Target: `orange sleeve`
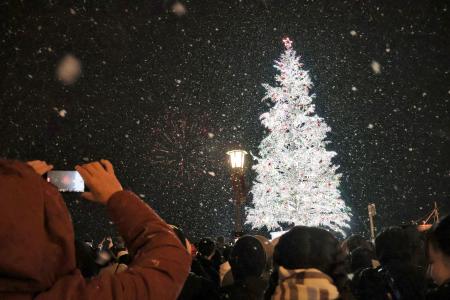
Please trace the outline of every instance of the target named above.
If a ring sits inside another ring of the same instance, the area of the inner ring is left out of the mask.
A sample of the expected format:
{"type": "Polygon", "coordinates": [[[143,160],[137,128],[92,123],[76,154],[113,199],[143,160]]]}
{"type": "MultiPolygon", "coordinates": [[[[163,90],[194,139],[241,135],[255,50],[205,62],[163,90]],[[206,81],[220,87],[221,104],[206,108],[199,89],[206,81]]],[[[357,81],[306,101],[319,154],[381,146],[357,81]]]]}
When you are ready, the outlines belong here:
{"type": "Polygon", "coordinates": [[[134,194],[127,191],[114,193],[106,206],[112,220],[117,226],[119,232],[125,240],[133,257],[132,262],[127,270],[118,274],[104,274],[88,281],[83,278],[78,270],[72,274],[59,279],[51,289],[35,298],[39,300],[48,299],[91,299],[98,300],[109,299],[140,300],[176,299],[182,288],[190,269],[191,257],[168,225],[147,205],[134,194]]]}

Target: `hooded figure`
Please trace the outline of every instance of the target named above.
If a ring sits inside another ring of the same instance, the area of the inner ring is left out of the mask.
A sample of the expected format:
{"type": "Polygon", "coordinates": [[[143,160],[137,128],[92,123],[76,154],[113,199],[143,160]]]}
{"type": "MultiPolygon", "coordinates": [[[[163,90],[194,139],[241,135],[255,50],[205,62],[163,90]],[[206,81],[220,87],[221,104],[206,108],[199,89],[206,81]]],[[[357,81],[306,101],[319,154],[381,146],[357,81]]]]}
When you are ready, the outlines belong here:
{"type": "Polygon", "coordinates": [[[0,239],[1,243],[0,252],[0,293],[7,293],[16,292],[34,294],[48,289],[61,277],[75,270],[75,252],[74,233],[69,213],[59,192],[55,187],[47,183],[30,167],[22,163],[7,161],[0,161],[0,239]]]}
{"type": "MultiPolygon", "coordinates": [[[[129,245],[134,257],[129,269],[117,275],[106,274],[87,281],[76,267],[74,233],[69,212],[60,194],[56,188],[42,179],[29,165],[15,161],[0,160],[0,299],[59,299],[176,299],[189,270],[190,257],[167,224],[157,216],[155,212],[131,192],[117,191],[104,201],[112,220],[129,245]]],[[[109,162],[110,171],[104,170],[99,162],[86,165],[97,169],[89,177],[98,181],[85,180],[92,192],[100,183],[105,184],[106,179],[115,177],[109,162]]]]}
{"type": "Polygon", "coordinates": [[[240,238],[236,243],[231,253],[229,262],[231,267],[231,271],[234,283],[221,289],[222,299],[238,300],[239,299],[252,300],[263,299],[265,290],[268,285],[268,281],[272,264],[273,248],[270,241],[264,237],[256,235],[255,236],[247,235],[240,238]]]}

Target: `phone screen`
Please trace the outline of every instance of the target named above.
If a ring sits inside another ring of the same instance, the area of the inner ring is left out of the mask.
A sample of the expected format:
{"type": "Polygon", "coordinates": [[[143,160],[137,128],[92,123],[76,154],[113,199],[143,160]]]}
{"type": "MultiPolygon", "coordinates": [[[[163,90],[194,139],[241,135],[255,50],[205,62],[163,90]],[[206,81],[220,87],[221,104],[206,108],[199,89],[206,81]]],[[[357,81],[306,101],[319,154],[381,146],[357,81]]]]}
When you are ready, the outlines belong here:
{"type": "Polygon", "coordinates": [[[47,181],[53,184],[57,187],[60,192],[84,192],[85,188],[84,182],[80,174],[76,171],[49,171],[47,174],[47,181]]]}

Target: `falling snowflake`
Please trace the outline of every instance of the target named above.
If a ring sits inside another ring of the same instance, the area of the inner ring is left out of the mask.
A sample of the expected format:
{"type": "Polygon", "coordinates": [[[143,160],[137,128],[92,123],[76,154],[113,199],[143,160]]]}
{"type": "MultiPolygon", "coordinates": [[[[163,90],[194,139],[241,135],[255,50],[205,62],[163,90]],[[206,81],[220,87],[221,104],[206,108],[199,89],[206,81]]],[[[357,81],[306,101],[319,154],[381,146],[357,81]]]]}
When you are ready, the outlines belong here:
{"type": "Polygon", "coordinates": [[[352,86],[351,90],[355,92],[356,90],[357,92],[357,88],[354,86],[352,86]]]}
{"type": "Polygon", "coordinates": [[[374,127],[374,125],[370,123],[371,124],[368,124],[367,128],[369,129],[373,129],[374,127]]]}
{"type": "Polygon", "coordinates": [[[351,36],[357,36],[357,32],[355,30],[351,30],[350,33],[351,36]]]}
{"type": "Polygon", "coordinates": [[[376,74],[380,74],[381,72],[381,66],[377,61],[373,60],[371,64],[371,67],[374,73],[376,74]]]}
{"type": "Polygon", "coordinates": [[[79,77],[81,73],[81,64],[79,60],[71,54],[67,54],[59,63],[56,72],[57,78],[66,85],[74,84],[79,77]]]}
{"type": "Polygon", "coordinates": [[[187,9],[186,9],[185,5],[178,1],[177,1],[172,5],[171,10],[171,12],[176,15],[180,17],[186,14],[187,13],[187,9]]]}
{"type": "Polygon", "coordinates": [[[67,115],[67,111],[65,109],[61,109],[60,111],[59,109],[58,115],[63,118],[67,115]]]}

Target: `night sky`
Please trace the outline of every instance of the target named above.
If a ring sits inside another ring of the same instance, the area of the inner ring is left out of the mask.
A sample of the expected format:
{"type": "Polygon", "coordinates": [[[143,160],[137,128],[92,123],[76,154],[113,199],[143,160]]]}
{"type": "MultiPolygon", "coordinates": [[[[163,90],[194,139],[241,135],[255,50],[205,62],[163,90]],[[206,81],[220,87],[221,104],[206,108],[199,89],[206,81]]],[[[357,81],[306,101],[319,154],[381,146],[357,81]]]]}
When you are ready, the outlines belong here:
{"type": "MultiPolygon", "coordinates": [[[[288,36],[294,41],[294,47],[312,76],[317,112],[331,128],[329,149],[337,152],[335,163],[340,165],[342,196],[353,211],[352,228],[354,232],[368,232],[367,204],[373,202],[377,205],[377,227],[407,223],[427,215],[436,200],[442,214],[450,212],[450,3],[446,1],[328,1],[238,0],[144,1],[132,1],[133,5],[117,4],[122,1],[82,1],[69,5],[62,1],[0,1],[1,36],[0,41],[0,157],[25,160],[40,159],[54,164],[56,169],[69,170],[79,163],[104,158],[111,160],[123,185],[138,194],[169,222],[180,226],[193,239],[205,236],[229,235],[233,229],[232,216],[231,187],[225,151],[239,146],[257,155],[258,146],[265,133],[258,116],[269,109],[261,100],[265,93],[261,83],[274,83],[273,61],[283,52],[282,38],[288,36]],[[55,72],[66,54],[81,63],[81,76],[72,83],[62,82],[55,72]]],[[[64,194],[79,238],[98,238],[114,232],[103,208],[83,200],[76,194],[64,194]]],[[[254,176],[248,163],[247,181],[250,186],[254,176]]]]}

